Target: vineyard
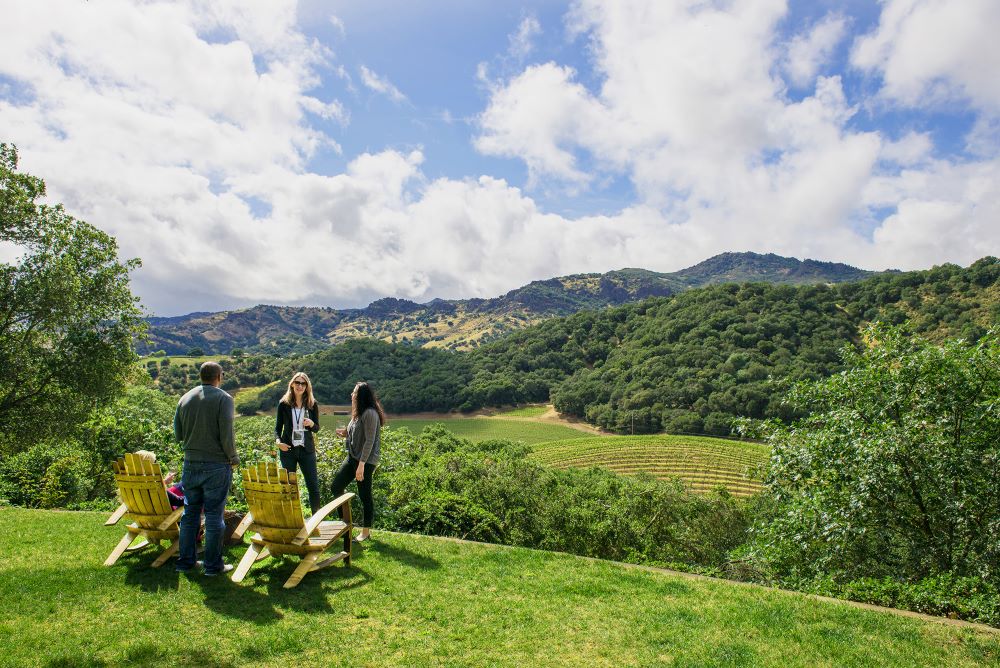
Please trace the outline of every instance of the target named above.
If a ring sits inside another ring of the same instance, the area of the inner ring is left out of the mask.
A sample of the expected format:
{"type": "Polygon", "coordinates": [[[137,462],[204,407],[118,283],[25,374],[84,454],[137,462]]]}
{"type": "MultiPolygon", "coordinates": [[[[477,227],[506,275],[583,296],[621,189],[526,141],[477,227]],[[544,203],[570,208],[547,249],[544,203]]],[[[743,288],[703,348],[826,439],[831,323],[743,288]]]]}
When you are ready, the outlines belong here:
{"type": "Polygon", "coordinates": [[[695,492],[707,492],[722,486],[735,496],[749,496],[761,490],[760,471],[768,457],[768,449],[763,445],[703,437],[667,435],[611,436],[567,439],[536,445],[532,456],[540,462],[559,468],[583,468],[598,466],[622,474],[649,473],[660,479],[679,478],[695,492]]]}

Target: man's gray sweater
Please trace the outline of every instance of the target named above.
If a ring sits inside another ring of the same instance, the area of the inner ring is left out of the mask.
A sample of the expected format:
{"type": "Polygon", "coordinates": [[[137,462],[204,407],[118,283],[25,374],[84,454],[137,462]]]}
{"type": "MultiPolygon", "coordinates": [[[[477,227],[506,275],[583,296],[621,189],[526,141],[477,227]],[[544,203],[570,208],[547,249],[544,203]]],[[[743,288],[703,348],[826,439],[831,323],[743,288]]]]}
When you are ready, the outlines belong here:
{"type": "Polygon", "coordinates": [[[204,384],[189,391],[180,400],[174,417],[174,429],[176,439],[184,444],[185,461],[196,462],[217,462],[238,465],[240,460],[235,448],[234,427],[234,401],[228,393],[210,384],[204,384]]]}

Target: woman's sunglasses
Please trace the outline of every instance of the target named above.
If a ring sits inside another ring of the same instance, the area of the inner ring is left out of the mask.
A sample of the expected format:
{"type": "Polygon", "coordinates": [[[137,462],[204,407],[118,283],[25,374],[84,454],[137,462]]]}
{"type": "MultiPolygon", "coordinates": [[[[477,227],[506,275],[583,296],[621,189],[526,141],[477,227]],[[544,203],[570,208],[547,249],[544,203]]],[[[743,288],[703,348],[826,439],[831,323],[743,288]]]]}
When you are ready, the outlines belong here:
{"type": "Polygon", "coordinates": [[[299,380],[297,380],[292,382],[293,385],[300,386],[305,386],[307,382],[299,380]]]}

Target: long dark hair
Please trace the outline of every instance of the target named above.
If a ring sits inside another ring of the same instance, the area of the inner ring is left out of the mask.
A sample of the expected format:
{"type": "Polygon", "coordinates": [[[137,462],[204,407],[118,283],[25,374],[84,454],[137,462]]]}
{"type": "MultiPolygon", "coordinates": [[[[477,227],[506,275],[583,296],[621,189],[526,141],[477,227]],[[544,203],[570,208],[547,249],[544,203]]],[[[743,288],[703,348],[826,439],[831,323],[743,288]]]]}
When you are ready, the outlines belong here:
{"type": "Polygon", "coordinates": [[[382,406],[375,392],[367,382],[362,381],[357,383],[352,394],[352,419],[358,419],[369,408],[375,409],[380,419],[380,425],[386,424],[387,420],[382,406]]]}

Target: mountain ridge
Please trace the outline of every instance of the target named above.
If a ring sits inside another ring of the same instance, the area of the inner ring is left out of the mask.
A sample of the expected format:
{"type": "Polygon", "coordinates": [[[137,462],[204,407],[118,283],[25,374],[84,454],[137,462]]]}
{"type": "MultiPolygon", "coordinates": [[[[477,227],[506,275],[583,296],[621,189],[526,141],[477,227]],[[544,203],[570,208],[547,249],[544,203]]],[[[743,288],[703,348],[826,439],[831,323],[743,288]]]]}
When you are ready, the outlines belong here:
{"type": "Polygon", "coordinates": [[[424,304],[394,297],[383,297],[363,308],[337,309],[327,307],[260,305],[245,309],[150,318],[147,340],[136,345],[140,352],[162,350],[169,354],[184,354],[197,347],[207,354],[227,354],[238,348],[248,352],[281,354],[313,352],[356,337],[459,350],[473,348],[507,333],[551,317],[567,315],[586,309],[598,309],[656,296],[669,296],[685,290],[717,283],[765,282],[790,284],[847,282],[861,280],[877,273],[844,264],[747,252],[718,254],[686,269],[665,273],[638,268],[625,268],[604,273],[584,273],[533,281],[497,297],[456,300],[434,299],[424,304]]]}

